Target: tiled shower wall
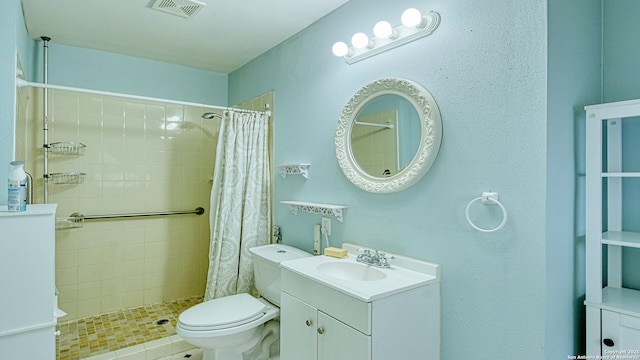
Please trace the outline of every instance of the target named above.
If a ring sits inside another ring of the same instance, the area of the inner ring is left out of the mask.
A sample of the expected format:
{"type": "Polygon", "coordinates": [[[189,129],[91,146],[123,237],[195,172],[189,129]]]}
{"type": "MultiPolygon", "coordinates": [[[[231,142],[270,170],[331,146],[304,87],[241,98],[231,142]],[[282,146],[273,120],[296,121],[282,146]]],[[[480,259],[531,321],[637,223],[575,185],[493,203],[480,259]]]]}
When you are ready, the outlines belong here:
{"type": "MultiPolygon", "coordinates": [[[[65,185],[49,183],[49,202],[58,204],[57,218],[67,217],[74,212],[90,215],[189,210],[202,206],[207,212],[203,215],[182,215],[111,220],[87,220],[82,228],[56,231],[56,284],[59,291],[59,307],[70,314],[63,321],[138,306],[189,297],[203,295],[207,275],[209,239],[209,199],[219,124],[219,119],[203,120],[199,116],[210,109],[56,90],[49,90],[49,143],[76,141],[87,145],[83,156],[49,155],[49,173],[82,172],[87,174],[84,183],[65,185]]],[[[34,177],[34,203],[43,203],[43,168],[42,89],[21,88],[18,95],[16,159],[25,160],[26,168],[34,177]]]]}

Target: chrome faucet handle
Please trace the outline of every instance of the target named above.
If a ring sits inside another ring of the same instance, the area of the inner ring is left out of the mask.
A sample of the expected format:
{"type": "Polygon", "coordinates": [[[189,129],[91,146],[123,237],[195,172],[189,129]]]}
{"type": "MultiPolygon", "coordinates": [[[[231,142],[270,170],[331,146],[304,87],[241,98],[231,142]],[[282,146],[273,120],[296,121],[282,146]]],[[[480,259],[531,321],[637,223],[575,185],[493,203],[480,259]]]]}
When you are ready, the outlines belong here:
{"type": "Polygon", "coordinates": [[[393,255],[389,258],[387,258],[386,253],[376,251],[376,257],[378,264],[379,267],[388,268],[390,268],[389,259],[393,259],[393,255]]]}
{"type": "Polygon", "coordinates": [[[372,264],[374,258],[373,257],[370,250],[368,249],[362,249],[358,248],[357,251],[361,253],[356,257],[356,261],[367,264],[372,264]]]}
{"type": "Polygon", "coordinates": [[[357,251],[359,253],[358,258],[371,258],[372,256],[371,251],[368,249],[364,249],[358,248],[357,251]]]}
{"type": "Polygon", "coordinates": [[[387,258],[384,255],[386,254],[382,254],[383,256],[379,259],[380,267],[386,268],[390,268],[390,265],[387,258]]]}

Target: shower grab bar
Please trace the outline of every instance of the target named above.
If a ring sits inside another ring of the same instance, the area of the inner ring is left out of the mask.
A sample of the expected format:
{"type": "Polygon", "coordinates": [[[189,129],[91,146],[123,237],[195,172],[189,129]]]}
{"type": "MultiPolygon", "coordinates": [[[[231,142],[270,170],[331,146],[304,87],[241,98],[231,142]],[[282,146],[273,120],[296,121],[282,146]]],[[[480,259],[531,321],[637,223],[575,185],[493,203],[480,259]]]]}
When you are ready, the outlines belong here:
{"type": "Polygon", "coordinates": [[[71,217],[79,218],[83,218],[85,220],[111,219],[118,218],[146,217],[153,216],[179,215],[186,214],[193,214],[202,215],[205,211],[203,207],[198,207],[194,210],[176,211],[158,212],[136,213],[115,214],[93,215],[89,215],[83,216],[82,214],[76,213],[72,214],[71,217]]]}

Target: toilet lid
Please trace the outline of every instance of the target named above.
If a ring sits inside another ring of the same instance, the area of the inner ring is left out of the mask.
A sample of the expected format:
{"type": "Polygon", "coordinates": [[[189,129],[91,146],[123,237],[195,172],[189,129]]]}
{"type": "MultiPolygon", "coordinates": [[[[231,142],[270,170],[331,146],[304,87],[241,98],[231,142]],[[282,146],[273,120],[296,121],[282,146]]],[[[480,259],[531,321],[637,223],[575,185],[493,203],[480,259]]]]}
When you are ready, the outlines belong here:
{"type": "Polygon", "coordinates": [[[240,325],[254,320],[263,316],[265,311],[266,305],[249,294],[243,293],[210,300],[194,306],[180,314],[179,318],[179,322],[189,328],[210,329],[220,329],[240,325]]]}

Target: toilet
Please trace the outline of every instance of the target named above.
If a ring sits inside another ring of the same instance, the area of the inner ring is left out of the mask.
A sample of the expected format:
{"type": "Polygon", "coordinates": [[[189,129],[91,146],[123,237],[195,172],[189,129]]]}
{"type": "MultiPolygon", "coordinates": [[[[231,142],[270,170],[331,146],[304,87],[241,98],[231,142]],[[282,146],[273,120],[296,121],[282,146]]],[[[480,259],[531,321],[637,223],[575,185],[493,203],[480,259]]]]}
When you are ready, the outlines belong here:
{"type": "Polygon", "coordinates": [[[280,262],[313,255],[284,244],[270,244],[249,249],[253,256],[255,281],[255,286],[261,297],[256,298],[248,294],[238,294],[210,300],[192,307],[180,314],[176,329],[177,333],[188,343],[203,349],[203,360],[268,360],[271,346],[279,340],[279,336],[280,290],[280,262]]]}

